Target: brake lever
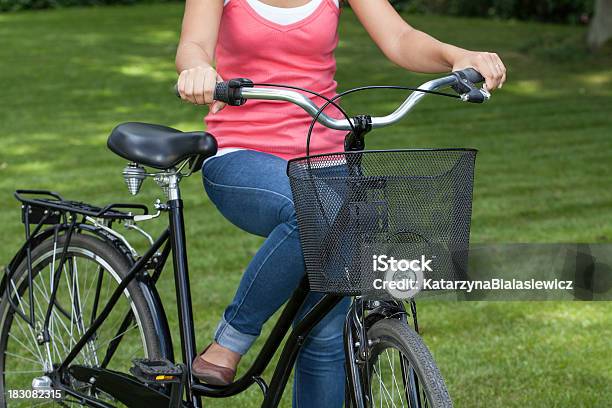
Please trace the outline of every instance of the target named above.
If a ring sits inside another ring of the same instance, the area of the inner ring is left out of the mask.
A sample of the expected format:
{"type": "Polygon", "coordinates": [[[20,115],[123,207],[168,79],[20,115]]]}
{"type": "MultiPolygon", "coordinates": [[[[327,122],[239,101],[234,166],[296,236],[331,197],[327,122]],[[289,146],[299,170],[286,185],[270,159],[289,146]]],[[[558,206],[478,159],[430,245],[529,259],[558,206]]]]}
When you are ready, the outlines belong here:
{"type": "Polygon", "coordinates": [[[482,103],[489,100],[491,97],[491,93],[484,88],[474,88],[468,92],[460,95],[460,99],[465,102],[478,103],[482,103]]]}

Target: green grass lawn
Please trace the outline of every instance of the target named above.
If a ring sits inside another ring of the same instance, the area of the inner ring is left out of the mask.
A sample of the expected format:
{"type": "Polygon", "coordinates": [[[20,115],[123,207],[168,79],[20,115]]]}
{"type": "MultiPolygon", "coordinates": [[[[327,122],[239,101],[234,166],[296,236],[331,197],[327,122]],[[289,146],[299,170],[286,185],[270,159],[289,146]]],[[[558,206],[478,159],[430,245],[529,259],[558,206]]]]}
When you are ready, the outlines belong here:
{"type": "MultiPolygon", "coordinates": [[[[509,68],[509,82],[486,107],[460,104],[445,98],[428,98],[411,117],[393,128],[370,134],[370,148],[463,146],[478,148],[472,240],[478,242],[611,242],[612,234],[612,57],[609,52],[594,57],[583,50],[584,28],[576,27],[425,16],[407,16],[410,22],[443,40],[474,49],[497,50],[509,68]]],[[[115,201],[153,202],[161,194],[150,180],[137,200],[129,197],[120,175],[125,162],[105,149],[106,137],[115,124],[132,120],[159,123],[187,130],[201,129],[204,110],[178,102],[170,90],[176,76],[173,62],[182,12],[180,4],[128,7],[89,8],[0,15],[0,224],[0,265],[7,263],[23,236],[18,204],[10,195],[15,188],[50,188],[70,197],[100,203],[115,201]]],[[[419,308],[423,334],[441,368],[457,407],[611,407],[612,399],[612,303],[441,303],[427,302],[419,308]]],[[[217,213],[204,193],[198,175],[183,182],[199,347],[207,344],[224,306],[229,302],[242,271],[262,240],[237,230],[217,213]]],[[[349,10],[342,15],[337,78],[341,89],[368,84],[418,85],[428,77],[404,72],[385,60],[349,10]]],[[[386,113],[405,95],[376,92],[342,101],[353,113],[386,113]]],[[[237,406],[256,407],[262,399],[255,388],[233,399],[208,401],[208,407],[237,406]]],[[[159,286],[172,322],[177,322],[171,273],[166,273],[159,286]]],[[[164,220],[151,223],[147,228],[154,232],[162,229],[164,220]]]]}

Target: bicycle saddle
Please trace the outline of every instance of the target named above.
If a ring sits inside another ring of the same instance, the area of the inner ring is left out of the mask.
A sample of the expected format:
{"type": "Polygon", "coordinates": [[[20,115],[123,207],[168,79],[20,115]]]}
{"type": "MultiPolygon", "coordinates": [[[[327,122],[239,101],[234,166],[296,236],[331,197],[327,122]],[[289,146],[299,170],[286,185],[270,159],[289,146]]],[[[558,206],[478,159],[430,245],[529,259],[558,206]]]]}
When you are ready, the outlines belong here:
{"type": "Polygon", "coordinates": [[[159,125],[135,122],[126,122],[115,127],[108,139],[107,145],[111,151],[132,162],[162,170],[170,169],[185,160],[192,158],[202,161],[216,154],[217,150],[217,144],[215,138],[210,134],[204,131],[184,132],[168,127],[159,125]]]}

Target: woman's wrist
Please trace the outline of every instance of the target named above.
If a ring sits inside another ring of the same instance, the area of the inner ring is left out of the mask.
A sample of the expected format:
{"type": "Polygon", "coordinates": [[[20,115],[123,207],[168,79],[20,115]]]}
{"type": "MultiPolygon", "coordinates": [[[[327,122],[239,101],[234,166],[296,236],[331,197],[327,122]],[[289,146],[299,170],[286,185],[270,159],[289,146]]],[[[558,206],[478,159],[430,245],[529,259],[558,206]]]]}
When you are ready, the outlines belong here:
{"type": "Polygon", "coordinates": [[[472,52],[449,44],[444,44],[445,46],[442,53],[445,64],[449,67],[449,71],[454,69],[460,62],[466,60],[472,52]]]}
{"type": "Polygon", "coordinates": [[[487,89],[491,91],[502,86],[506,79],[506,68],[501,59],[497,54],[488,52],[472,51],[467,50],[456,47],[450,46],[445,49],[445,57],[452,71],[456,71],[468,68],[475,68],[485,79],[487,89]]]}
{"type": "Polygon", "coordinates": [[[185,41],[179,44],[176,56],[176,67],[179,74],[183,71],[191,69],[202,68],[207,69],[208,67],[212,67],[212,59],[199,45],[192,42],[185,41]]]}
{"type": "Polygon", "coordinates": [[[211,63],[206,62],[201,60],[195,60],[193,61],[186,61],[186,62],[182,64],[181,64],[179,68],[177,63],[177,67],[181,70],[178,71],[179,74],[184,71],[197,69],[201,69],[205,70],[210,69],[214,69],[214,68],[211,63]]]}

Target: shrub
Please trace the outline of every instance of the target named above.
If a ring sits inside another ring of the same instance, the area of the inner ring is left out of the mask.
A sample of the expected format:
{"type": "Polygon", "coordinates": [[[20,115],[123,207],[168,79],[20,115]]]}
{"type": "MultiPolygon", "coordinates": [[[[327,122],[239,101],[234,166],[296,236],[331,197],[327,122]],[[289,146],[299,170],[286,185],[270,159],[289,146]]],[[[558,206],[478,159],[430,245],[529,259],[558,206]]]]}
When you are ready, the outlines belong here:
{"type": "MultiPolygon", "coordinates": [[[[156,0],[0,0],[0,12],[24,10],[29,9],[38,9],[55,8],[75,6],[108,5],[106,4],[130,4],[142,2],[155,2],[156,0]]],[[[179,1],[177,0],[158,0],[156,2],[172,1],[179,1]]]]}
{"type": "Polygon", "coordinates": [[[552,22],[563,22],[576,23],[581,21],[581,17],[592,13],[594,0],[470,0],[395,0],[394,3],[398,8],[414,12],[447,14],[452,15],[509,18],[513,18],[525,20],[534,20],[552,22]]]}
{"type": "MultiPolygon", "coordinates": [[[[553,22],[570,22],[575,23],[580,21],[583,15],[592,13],[594,0],[389,0],[396,8],[413,12],[424,13],[433,13],[466,16],[490,16],[502,18],[512,18],[553,22]]],[[[53,8],[83,5],[127,4],[146,2],[158,2],[179,1],[181,0],[0,0],[0,11],[14,11],[28,9],[36,9],[53,8]]]]}

